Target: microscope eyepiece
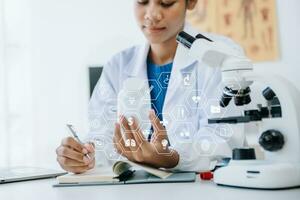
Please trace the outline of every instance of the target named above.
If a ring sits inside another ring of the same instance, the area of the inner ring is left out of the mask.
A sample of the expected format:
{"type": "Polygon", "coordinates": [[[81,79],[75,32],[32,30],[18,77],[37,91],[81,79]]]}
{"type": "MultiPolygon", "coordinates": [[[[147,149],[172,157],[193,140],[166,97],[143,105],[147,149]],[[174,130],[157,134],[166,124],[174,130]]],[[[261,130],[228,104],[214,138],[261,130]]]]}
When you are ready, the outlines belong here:
{"type": "Polygon", "coordinates": [[[235,105],[237,106],[241,106],[249,104],[251,101],[250,93],[251,91],[250,87],[247,87],[247,88],[239,90],[237,94],[234,99],[235,101],[235,105]]]}
{"type": "Polygon", "coordinates": [[[224,108],[225,107],[227,107],[232,99],[233,96],[232,93],[231,89],[227,87],[226,86],[223,90],[223,92],[220,102],[220,106],[224,108]]]}
{"type": "Polygon", "coordinates": [[[250,95],[247,95],[243,96],[238,96],[234,98],[235,105],[237,106],[241,106],[249,104],[251,102],[251,98],[250,95]]]}
{"type": "Polygon", "coordinates": [[[192,45],[196,39],[196,38],[183,31],[179,33],[176,38],[177,42],[183,45],[187,48],[190,49],[192,45]]]}
{"type": "Polygon", "coordinates": [[[227,107],[232,99],[232,97],[225,94],[223,94],[220,101],[220,106],[223,107],[227,107]]]}
{"type": "Polygon", "coordinates": [[[266,100],[271,101],[276,95],[273,90],[269,87],[267,87],[262,93],[266,100]]]}
{"type": "Polygon", "coordinates": [[[223,107],[227,107],[229,104],[232,98],[234,98],[235,105],[237,106],[241,106],[249,104],[251,101],[250,93],[251,91],[250,87],[244,88],[246,89],[234,90],[228,87],[225,87],[223,90],[223,94],[220,101],[220,106],[223,107]]]}
{"type": "Polygon", "coordinates": [[[183,31],[179,33],[176,38],[177,42],[183,45],[187,48],[190,49],[195,40],[200,39],[204,39],[208,41],[213,42],[212,40],[201,34],[196,35],[196,37],[194,37],[183,31]]]}

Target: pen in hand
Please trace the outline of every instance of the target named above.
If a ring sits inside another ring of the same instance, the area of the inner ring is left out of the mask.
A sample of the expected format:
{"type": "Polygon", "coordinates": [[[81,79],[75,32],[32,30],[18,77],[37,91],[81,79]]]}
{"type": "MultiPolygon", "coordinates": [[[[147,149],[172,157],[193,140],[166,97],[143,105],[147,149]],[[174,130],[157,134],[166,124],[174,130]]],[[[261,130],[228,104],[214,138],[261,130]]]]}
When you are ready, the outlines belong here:
{"type": "MultiPolygon", "coordinates": [[[[67,124],[67,126],[75,139],[82,145],[84,145],[79,138],[76,132],[73,127],[73,125],[69,124],[67,124]]],[[[91,159],[89,155],[87,154],[84,155],[89,159],[91,159]]]]}

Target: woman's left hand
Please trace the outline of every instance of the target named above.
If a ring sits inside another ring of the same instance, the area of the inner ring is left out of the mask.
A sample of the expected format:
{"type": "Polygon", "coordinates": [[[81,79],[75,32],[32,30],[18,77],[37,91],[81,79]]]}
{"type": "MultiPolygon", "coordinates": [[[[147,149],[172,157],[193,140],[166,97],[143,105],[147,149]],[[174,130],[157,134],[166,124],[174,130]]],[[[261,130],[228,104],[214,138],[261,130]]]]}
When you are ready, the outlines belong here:
{"type": "Polygon", "coordinates": [[[151,109],[149,116],[154,132],[150,142],[147,141],[139,127],[137,120],[133,118],[132,123],[129,123],[127,119],[123,116],[120,117],[121,124],[116,123],[115,127],[114,142],[115,147],[120,154],[124,156],[129,160],[135,162],[150,165],[157,168],[173,168],[178,164],[179,160],[179,155],[174,149],[169,149],[169,145],[167,133],[165,127],[161,124],[159,119],[156,117],[155,112],[151,109]],[[126,137],[125,141],[122,136],[121,131],[121,126],[126,137]]]}

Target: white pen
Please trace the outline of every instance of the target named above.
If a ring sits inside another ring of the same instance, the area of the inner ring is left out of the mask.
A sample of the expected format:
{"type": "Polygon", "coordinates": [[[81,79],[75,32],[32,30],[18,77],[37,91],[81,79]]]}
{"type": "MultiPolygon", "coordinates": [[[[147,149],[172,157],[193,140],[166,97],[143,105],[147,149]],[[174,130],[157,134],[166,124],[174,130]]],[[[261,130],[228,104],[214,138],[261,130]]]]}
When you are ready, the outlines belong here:
{"type": "MultiPolygon", "coordinates": [[[[82,145],[84,145],[79,138],[76,132],[73,128],[73,125],[69,124],[67,124],[67,126],[75,139],[82,145]]],[[[91,159],[89,155],[87,154],[84,155],[89,159],[91,159]]]]}

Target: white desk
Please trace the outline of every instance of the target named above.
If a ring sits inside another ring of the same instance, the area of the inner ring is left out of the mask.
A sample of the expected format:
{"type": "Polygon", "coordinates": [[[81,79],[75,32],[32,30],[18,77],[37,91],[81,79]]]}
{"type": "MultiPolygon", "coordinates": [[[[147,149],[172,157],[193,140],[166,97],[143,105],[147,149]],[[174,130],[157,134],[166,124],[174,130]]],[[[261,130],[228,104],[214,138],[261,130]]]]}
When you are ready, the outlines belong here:
{"type": "Polygon", "coordinates": [[[0,200],[18,200],[22,199],[31,200],[64,200],[68,199],[75,200],[102,200],[119,199],[130,200],[139,198],[142,200],[156,200],[161,199],[165,200],[169,199],[174,200],[180,199],[187,200],[203,200],[208,199],[217,200],[221,199],[238,200],[256,200],[260,199],[265,200],[281,200],[285,199],[292,200],[300,200],[300,189],[296,189],[273,191],[251,190],[217,186],[211,182],[197,180],[195,183],[183,183],[161,184],[118,185],[112,186],[95,186],[77,187],[53,188],[51,184],[55,183],[55,179],[47,179],[43,180],[39,180],[24,182],[5,184],[0,185],[0,200]]]}

